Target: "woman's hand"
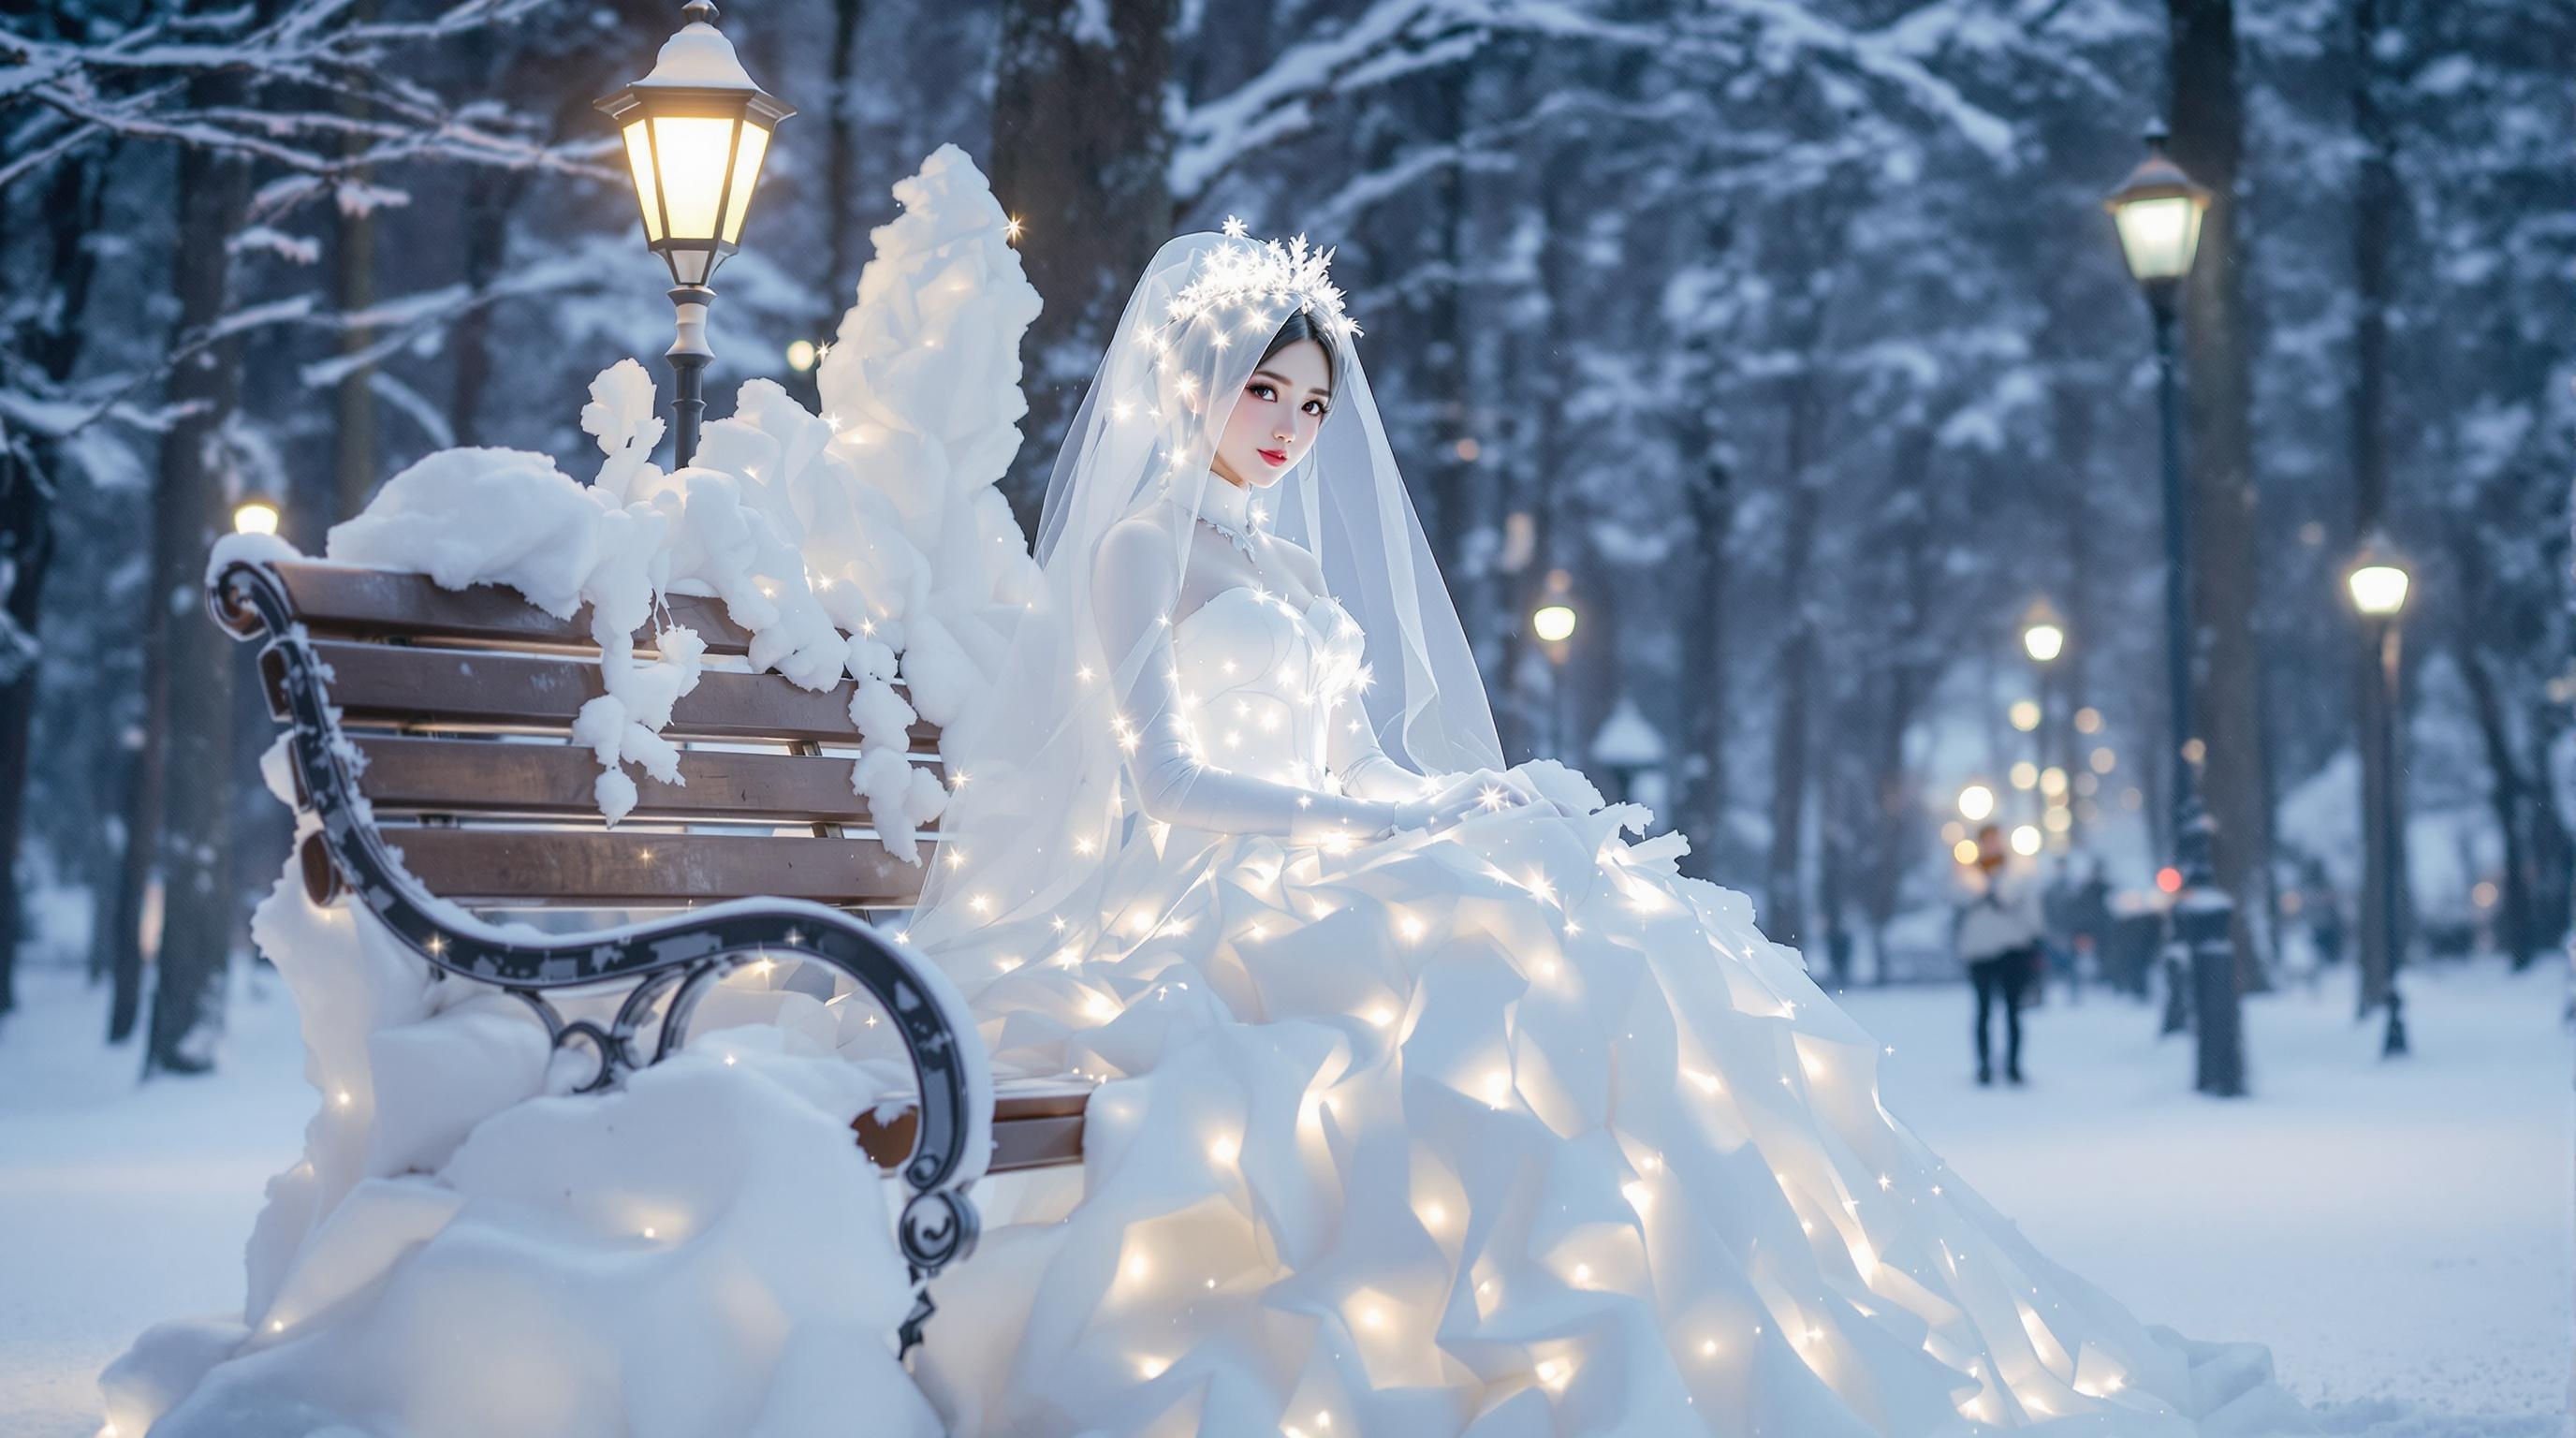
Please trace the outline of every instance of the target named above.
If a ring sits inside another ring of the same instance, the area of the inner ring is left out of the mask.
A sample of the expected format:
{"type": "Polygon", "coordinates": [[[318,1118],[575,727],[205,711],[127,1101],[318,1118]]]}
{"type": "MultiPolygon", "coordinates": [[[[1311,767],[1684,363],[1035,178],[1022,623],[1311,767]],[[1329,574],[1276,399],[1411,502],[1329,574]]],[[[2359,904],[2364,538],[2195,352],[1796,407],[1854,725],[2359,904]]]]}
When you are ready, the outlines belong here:
{"type": "Polygon", "coordinates": [[[1472,777],[1489,789],[1499,790],[1505,797],[1496,807],[1534,805],[1549,813],[1568,818],[1582,818],[1583,814],[1547,797],[1526,774],[1516,771],[1503,772],[1479,768],[1472,777]]]}
{"type": "Polygon", "coordinates": [[[1529,796],[1510,783],[1508,777],[1486,769],[1470,773],[1447,775],[1428,781],[1433,786],[1423,798],[1397,803],[1386,833],[1419,829],[1428,834],[1441,832],[1476,814],[1514,807],[1529,801],[1529,796]]]}

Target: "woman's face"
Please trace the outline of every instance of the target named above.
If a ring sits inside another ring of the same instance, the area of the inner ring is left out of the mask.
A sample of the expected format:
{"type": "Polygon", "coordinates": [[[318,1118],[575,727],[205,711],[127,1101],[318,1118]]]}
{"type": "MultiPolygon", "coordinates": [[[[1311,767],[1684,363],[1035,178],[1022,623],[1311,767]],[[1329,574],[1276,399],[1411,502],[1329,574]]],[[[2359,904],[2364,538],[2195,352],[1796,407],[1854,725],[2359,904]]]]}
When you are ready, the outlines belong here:
{"type": "Polygon", "coordinates": [[[1214,455],[1211,468],[1224,479],[1258,489],[1274,484],[1307,454],[1331,405],[1331,379],[1324,348],[1315,340],[1299,340],[1269,357],[1249,376],[1236,400],[1214,455]]]}

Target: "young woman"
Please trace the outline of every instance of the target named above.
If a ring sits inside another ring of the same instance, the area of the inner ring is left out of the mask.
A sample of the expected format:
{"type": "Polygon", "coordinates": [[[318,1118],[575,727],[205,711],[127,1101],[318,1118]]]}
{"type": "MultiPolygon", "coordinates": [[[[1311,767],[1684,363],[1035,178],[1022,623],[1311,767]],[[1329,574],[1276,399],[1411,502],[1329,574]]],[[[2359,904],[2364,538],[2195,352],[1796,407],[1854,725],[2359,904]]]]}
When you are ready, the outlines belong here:
{"type": "Polygon", "coordinates": [[[1047,574],[994,693],[949,738],[958,783],[934,880],[909,936],[966,984],[1002,1073],[1095,1077],[1083,1169],[991,1216],[980,1256],[945,1278],[922,1377],[962,1434],[1933,1434],[2028,1426],[2107,1436],[2301,1431],[2261,1349],[2199,1346],[2140,1322],[2035,1251],[1881,1106],[1873,1041],[1755,928],[1744,897],[1677,874],[1678,835],[1628,843],[1650,818],[1553,763],[1504,766],[1482,683],[1389,451],[1324,254],[1247,240],[1236,225],[1167,244],[1137,288],[1054,471],[1036,549],[1047,574]]]}

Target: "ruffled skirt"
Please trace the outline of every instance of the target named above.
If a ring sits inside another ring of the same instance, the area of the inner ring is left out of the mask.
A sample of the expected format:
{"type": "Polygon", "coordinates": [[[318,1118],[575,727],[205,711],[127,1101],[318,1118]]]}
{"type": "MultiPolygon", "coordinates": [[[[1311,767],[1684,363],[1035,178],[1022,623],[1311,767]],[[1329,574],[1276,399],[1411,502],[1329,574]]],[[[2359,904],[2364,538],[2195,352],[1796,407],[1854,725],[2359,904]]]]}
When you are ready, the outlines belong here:
{"type": "MultiPolygon", "coordinates": [[[[2153,1327],[2044,1257],[1887,1111],[1878,1084],[1879,1045],[1811,982],[1797,954],[1760,935],[1745,897],[1676,872],[1681,840],[1624,841],[1645,811],[1616,805],[1575,819],[1535,806],[1482,815],[1435,837],[1404,835],[1337,853],[1260,838],[1174,832],[1109,876],[1100,913],[1069,920],[1053,953],[998,955],[975,1005],[1002,1073],[1095,1077],[1081,1169],[988,1181],[983,1249],[944,1277],[918,1373],[958,1434],[1492,1435],[1595,1434],[1926,1435],[2017,1428],[2141,1438],[2308,1431],[2259,1347],[2195,1344],[2153,1327]]],[[[1589,788],[1551,765],[1552,790],[1589,788]]]]}

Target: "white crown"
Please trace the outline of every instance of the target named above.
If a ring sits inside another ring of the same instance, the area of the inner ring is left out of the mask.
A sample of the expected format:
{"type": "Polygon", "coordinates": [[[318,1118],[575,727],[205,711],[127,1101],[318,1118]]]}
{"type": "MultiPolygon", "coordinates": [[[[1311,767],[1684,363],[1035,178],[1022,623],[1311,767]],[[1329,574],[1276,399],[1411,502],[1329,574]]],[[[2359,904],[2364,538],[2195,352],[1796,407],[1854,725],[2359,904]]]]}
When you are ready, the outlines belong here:
{"type": "Polygon", "coordinates": [[[1298,310],[1316,315],[1329,331],[1343,338],[1357,337],[1361,328],[1342,311],[1342,293],[1328,277],[1333,250],[1311,248],[1302,233],[1283,246],[1279,241],[1251,242],[1241,219],[1229,215],[1222,230],[1227,241],[1204,252],[1198,272],[1168,305],[1170,321],[1180,323],[1231,306],[1249,306],[1263,300],[1279,305],[1294,300],[1298,310]]]}

